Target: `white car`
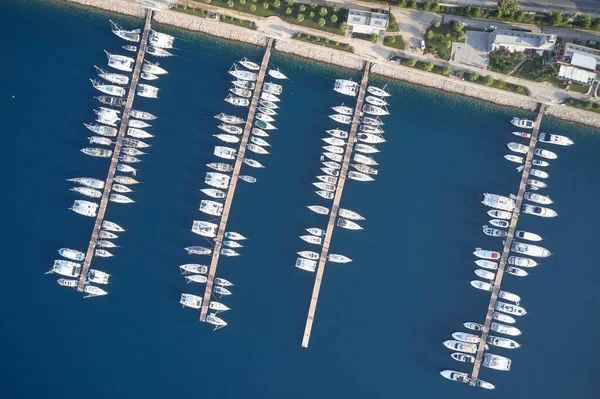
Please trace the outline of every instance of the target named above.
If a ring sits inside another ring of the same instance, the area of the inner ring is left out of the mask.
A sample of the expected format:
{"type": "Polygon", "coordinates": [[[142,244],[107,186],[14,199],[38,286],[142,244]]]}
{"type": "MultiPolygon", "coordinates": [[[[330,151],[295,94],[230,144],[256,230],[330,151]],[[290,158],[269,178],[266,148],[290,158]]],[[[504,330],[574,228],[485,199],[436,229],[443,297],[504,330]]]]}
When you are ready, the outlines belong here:
{"type": "Polygon", "coordinates": [[[425,45],[425,41],[423,40],[421,40],[420,45],[421,50],[425,50],[426,46],[425,45]]]}

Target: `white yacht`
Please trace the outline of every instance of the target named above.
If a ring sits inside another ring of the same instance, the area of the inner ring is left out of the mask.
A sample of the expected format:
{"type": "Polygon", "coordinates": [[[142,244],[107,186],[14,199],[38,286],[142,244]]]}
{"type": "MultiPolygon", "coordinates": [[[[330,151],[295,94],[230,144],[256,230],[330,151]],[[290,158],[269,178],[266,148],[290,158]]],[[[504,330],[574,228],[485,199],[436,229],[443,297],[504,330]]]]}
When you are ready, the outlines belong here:
{"type": "Polygon", "coordinates": [[[339,170],[333,168],[323,167],[325,168],[320,168],[323,172],[330,176],[337,177],[339,176],[339,170]]]}
{"type": "Polygon", "coordinates": [[[498,294],[498,298],[504,299],[513,302],[518,305],[519,304],[521,299],[519,295],[505,291],[500,290],[498,294]]]}
{"type": "Polygon", "coordinates": [[[470,283],[474,288],[479,289],[485,291],[491,291],[493,286],[489,283],[477,280],[472,280],[470,283]]]}
{"type": "Polygon", "coordinates": [[[500,210],[495,209],[487,211],[487,214],[491,217],[499,219],[503,219],[507,220],[512,218],[512,213],[511,212],[500,210]]]}
{"type": "Polygon", "coordinates": [[[104,290],[94,286],[88,285],[87,284],[84,288],[83,292],[88,295],[83,296],[85,297],[84,298],[107,295],[109,293],[104,290]]]}
{"type": "Polygon", "coordinates": [[[129,165],[118,163],[116,167],[116,170],[120,172],[127,173],[132,173],[135,177],[136,173],[136,169],[132,167],[129,165]]]}
{"type": "Polygon", "coordinates": [[[310,206],[307,206],[307,208],[314,212],[319,214],[326,215],[329,213],[329,208],[324,207],[319,205],[314,205],[310,206]]]}
{"type": "Polygon", "coordinates": [[[195,233],[202,236],[212,238],[217,236],[218,225],[214,223],[203,221],[193,221],[192,229],[191,230],[195,233]]]}
{"type": "Polygon", "coordinates": [[[102,224],[102,228],[109,231],[116,232],[123,232],[126,230],[124,229],[115,223],[105,220],[104,220],[102,224]]]}
{"type": "Polygon", "coordinates": [[[86,187],[75,187],[70,189],[70,191],[73,191],[91,198],[99,198],[102,196],[102,192],[98,190],[92,188],[86,187]]]}
{"type": "Polygon", "coordinates": [[[356,212],[347,209],[341,208],[338,211],[338,215],[344,218],[351,220],[365,220],[365,218],[356,212]]]}
{"type": "Polygon", "coordinates": [[[265,82],[263,85],[262,90],[265,92],[270,93],[275,95],[279,95],[282,94],[283,88],[281,85],[270,82],[265,82]]]}
{"type": "Polygon", "coordinates": [[[505,371],[509,371],[511,366],[511,360],[505,357],[493,354],[485,353],[483,359],[482,365],[485,367],[497,370],[505,371]]]}
{"type": "Polygon", "coordinates": [[[346,124],[350,124],[352,121],[352,117],[347,115],[337,114],[336,114],[329,115],[330,118],[339,123],[346,124]]]}
{"type": "Polygon", "coordinates": [[[116,137],[118,130],[114,127],[107,126],[101,125],[97,125],[85,124],[84,122],[84,126],[93,132],[98,134],[102,136],[112,137],[116,137]]]}
{"type": "Polygon", "coordinates": [[[153,135],[141,129],[135,128],[128,128],[127,133],[127,135],[135,138],[140,139],[150,138],[154,137],[153,135]]]}
{"type": "Polygon", "coordinates": [[[165,70],[165,69],[159,66],[159,63],[152,63],[146,60],[144,60],[144,65],[143,63],[142,71],[156,75],[160,75],[169,73],[165,70]]]}
{"type": "Polygon", "coordinates": [[[378,117],[374,118],[362,115],[364,116],[361,117],[361,121],[364,125],[375,126],[380,126],[384,125],[384,122],[378,117]]]}
{"type": "Polygon", "coordinates": [[[213,292],[219,295],[232,295],[231,291],[223,287],[216,285],[214,286],[213,287],[213,292]]]}
{"type": "MultiPolygon", "coordinates": [[[[108,82],[123,85],[127,85],[129,82],[129,77],[126,75],[114,73],[110,73],[96,66],[94,66],[99,76],[108,82]]],[[[106,93],[109,94],[111,93],[106,93]]]]}
{"type": "Polygon", "coordinates": [[[245,123],[245,120],[239,117],[227,114],[221,113],[217,115],[215,115],[215,118],[227,124],[234,125],[245,123]]]}
{"type": "Polygon", "coordinates": [[[258,74],[257,73],[244,70],[238,68],[236,64],[233,64],[231,69],[227,72],[236,78],[240,80],[249,81],[256,81],[258,76],[258,74]]]}
{"type": "Polygon", "coordinates": [[[105,184],[104,181],[99,179],[86,177],[80,177],[76,178],[67,179],[68,182],[69,181],[84,185],[84,186],[97,189],[103,189],[105,184]]]}
{"type": "Polygon", "coordinates": [[[159,57],[169,57],[174,55],[170,52],[161,48],[156,45],[156,42],[153,42],[154,46],[147,46],[146,48],[146,52],[147,54],[159,57]]]}
{"type": "Polygon", "coordinates": [[[158,93],[159,89],[157,87],[146,84],[139,83],[136,90],[136,94],[142,97],[149,98],[158,98],[158,93]]]}
{"type": "Polygon", "coordinates": [[[517,328],[512,326],[510,326],[495,322],[492,322],[490,326],[491,330],[499,333],[511,336],[517,336],[521,335],[521,331],[517,328]]]}
{"type": "Polygon", "coordinates": [[[296,253],[305,259],[314,260],[318,260],[320,256],[317,252],[311,251],[300,251],[296,253]]]}
{"type": "Polygon", "coordinates": [[[476,256],[483,259],[494,260],[499,260],[501,256],[502,255],[498,252],[488,250],[484,250],[480,248],[476,248],[476,250],[472,253],[476,256]]]}
{"type": "Polygon", "coordinates": [[[516,267],[510,266],[506,268],[506,273],[516,276],[523,277],[528,275],[528,273],[524,270],[516,267]]]}
{"type": "Polygon", "coordinates": [[[124,146],[121,148],[121,152],[124,154],[134,156],[145,155],[146,153],[136,148],[128,147],[124,146]]]}
{"type": "Polygon", "coordinates": [[[513,211],[516,205],[516,203],[514,199],[496,194],[483,193],[482,203],[487,206],[498,209],[508,211],[513,211]]]}
{"type": "Polygon", "coordinates": [[[377,166],[378,164],[373,158],[357,153],[356,152],[353,156],[353,160],[361,164],[371,166],[377,166]]]}
{"type": "Polygon", "coordinates": [[[553,152],[543,149],[538,148],[534,150],[534,154],[543,158],[550,159],[556,159],[557,157],[557,155],[553,152]]]}
{"type": "Polygon", "coordinates": [[[478,277],[483,278],[489,280],[494,280],[496,274],[487,270],[481,269],[476,269],[474,272],[478,277]]]}
{"type": "Polygon", "coordinates": [[[221,312],[225,311],[230,310],[230,308],[223,304],[219,302],[215,301],[211,301],[209,304],[209,309],[214,310],[218,311],[216,312],[221,312]]]}
{"type": "Polygon", "coordinates": [[[273,94],[269,93],[263,91],[260,95],[260,99],[271,102],[279,102],[280,100],[278,97],[273,94]]]}
{"type": "Polygon", "coordinates": [[[324,237],[326,233],[325,231],[319,228],[308,228],[305,230],[311,234],[311,235],[319,237],[324,237]]]}
{"type": "Polygon", "coordinates": [[[262,146],[270,146],[270,144],[263,139],[258,137],[252,136],[251,135],[250,140],[251,142],[257,145],[262,146]]]}
{"type": "Polygon", "coordinates": [[[340,129],[329,129],[331,130],[326,130],[327,133],[332,136],[339,139],[344,139],[348,138],[349,135],[348,132],[340,129]]]}
{"type": "Polygon", "coordinates": [[[97,214],[98,204],[89,201],[81,200],[75,200],[73,205],[69,209],[81,215],[89,217],[95,217],[97,214]]]}
{"type": "Polygon", "coordinates": [[[477,351],[477,345],[469,343],[466,343],[455,340],[448,340],[443,342],[444,346],[451,350],[468,353],[471,354],[475,354],[477,351]]]}
{"type": "Polygon", "coordinates": [[[361,226],[354,222],[350,220],[346,219],[340,217],[337,222],[337,226],[347,229],[352,230],[360,230],[364,229],[361,226]]]}
{"type": "Polygon", "coordinates": [[[73,249],[67,248],[62,248],[58,250],[58,251],[60,255],[68,259],[76,261],[83,261],[85,258],[85,253],[73,249]]]}
{"type": "Polygon", "coordinates": [[[88,282],[92,283],[101,284],[109,284],[110,274],[107,273],[99,270],[91,269],[88,271],[87,278],[88,282]]]}
{"type": "Polygon", "coordinates": [[[112,150],[102,148],[92,147],[88,147],[86,148],[82,148],[81,151],[82,152],[87,155],[97,157],[103,158],[107,158],[111,157],[113,153],[112,150]]]}
{"type": "Polygon", "coordinates": [[[261,106],[266,107],[272,109],[277,109],[280,107],[274,102],[262,99],[261,98],[258,102],[261,106]]]}
{"type": "Polygon", "coordinates": [[[329,260],[328,261],[336,263],[347,263],[352,261],[352,259],[340,254],[329,254],[327,258],[329,260]]]}
{"type": "Polygon", "coordinates": [[[215,148],[213,152],[214,155],[224,159],[232,160],[236,158],[237,151],[234,149],[229,147],[219,146],[215,146],[215,148]]]}
{"type": "Polygon", "coordinates": [[[97,116],[97,122],[112,126],[116,126],[116,123],[121,119],[119,116],[120,111],[115,110],[103,107],[98,110],[94,110],[97,116]]]}
{"type": "Polygon", "coordinates": [[[247,239],[247,238],[240,234],[236,232],[226,232],[225,235],[225,237],[231,240],[243,240],[247,239]]]}
{"type": "Polygon", "coordinates": [[[234,86],[239,88],[251,90],[254,90],[256,85],[255,84],[254,82],[241,80],[235,80],[231,82],[234,86]]]}
{"type": "Polygon", "coordinates": [[[325,166],[325,167],[336,170],[339,172],[339,169],[341,169],[341,164],[337,162],[329,161],[325,161],[321,163],[325,166]]]}
{"type": "Polygon", "coordinates": [[[383,89],[386,87],[382,88],[381,88],[374,86],[368,86],[367,88],[367,92],[376,96],[381,97],[387,97],[391,95],[383,89]]]}
{"type": "Polygon", "coordinates": [[[380,107],[368,104],[364,104],[366,105],[363,105],[362,110],[363,112],[371,115],[380,116],[389,115],[389,111],[384,107],[380,107]]]}
{"type": "Polygon", "coordinates": [[[509,223],[507,220],[496,219],[492,219],[488,222],[492,225],[496,227],[503,228],[508,228],[510,224],[509,223]]]}
{"type": "Polygon", "coordinates": [[[380,135],[367,133],[358,133],[357,136],[358,141],[363,141],[361,142],[375,144],[386,142],[386,140],[382,137],[380,135]]]}
{"type": "Polygon", "coordinates": [[[547,172],[540,170],[532,168],[530,170],[530,174],[536,177],[543,178],[548,178],[549,176],[549,174],[547,172]]]}
{"type": "Polygon", "coordinates": [[[537,190],[541,188],[546,188],[548,185],[545,183],[544,182],[533,179],[527,179],[527,184],[529,184],[532,190],[537,190]]]}
{"type": "Polygon", "coordinates": [[[111,24],[111,29],[114,34],[123,39],[128,41],[135,42],[139,42],[141,37],[141,30],[139,29],[129,31],[125,30],[120,26],[112,21],[108,20],[111,24]]]}
{"type": "Polygon", "coordinates": [[[360,125],[360,131],[361,133],[378,134],[383,134],[384,132],[382,128],[378,126],[364,125],[360,125]]]}
{"type": "Polygon", "coordinates": [[[369,153],[369,154],[373,153],[377,153],[380,151],[374,146],[360,143],[356,143],[354,149],[358,152],[365,153],[369,153]]]}
{"type": "Polygon", "coordinates": [[[234,87],[229,89],[231,93],[235,94],[237,96],[245,98],[250,98],[252,95],[252,91],[247,89],[243,89],[238,87],[234,87]]]}
{"type": "Polygon", "coordinates": [[[473,262],[477,265],[477,266],[488,269],[495,270],[498,268],[498,263],[487,260],[482,259],[478,259],[473,262]]]}
{"type": "Polygon", "coordinates": [[[510,154],[508,155],[504,155],[504,158],[512,162],[518,163],[521,164],[524,162],[524,158],[520,156],[510,154]]]}
{"type": "Polygon", "coordinates": [[[107,137],[95,136],[90,136],[92,137],[88,137],[88,139],[90,144],[107,145],[107,146],[115,144],[111,139],[107,137]]]}
{"type": "Polygon", "coordinates": [[[57,280],[57,283],[62,286],[73,288],[77,287],[79,282],[75,279],[69,279],[61,278],[57,280]]]}
{"type": "Polygon", "coordinates": [[[526,314],[527,313],[525,309],[523,307],[499,301],[497,301],[496,304],[495,309],[502,312],[507,313],[511,315],[518,316],[522,316],[526,314]]]}
{"type": "Polygon", "coordinates": [[[222,278],[215,278],[214,281],[215,284],[224,287],[233,286],[234,284],[227,280],[222,278]]]}
{"type": "Polygon", "coordinates": [[[231,135],[239,135],[243,133],[243,129],[241,127],[222,123],[223,124],[218,125],[217,127],[221,130],[231,135]]]}
{"type": "Polygon", "coordinates": [[[574,142],[570,139],[568,137],[554,134],[543,133],[539,133],[539,137],[538,138],[540,142],[547,143],[564,146],[569,146],[574,144],[574,142]]]}
{"type": "Polygon", "coordinates": [[[285,75],[278,69],[272,69],[268,70],[268,75],[276,79],[288,79],[286,75],[285,75]]]}
{"type": "Polygon", "coordinates": [[[359,171],[363,173],[368,174],[377,175],[378,173],[379,172],[375,169],[369,166],[361,164],[350,164],[350,166],[359,171]]]}
{"type": "Polygon", "coordinates": [[[52,268],[45,274],[55,273],[67,277],[79,277],[82,268],[81,264],[75,262],[64,260],[55,260],[52,268]]]}
{"type": "Polygon", "coordinates": [[[470,322],[466,322],[462,324],[464,325],[463,326],[471,330],[479,332],[482,331],[484,326],[478,323],[470,322]]]}
{"type": "Polygon", "coordinates": [[[512,151],[518,153],[525,154],[529,151],[529,147],[519,143],[511,142],[507,144],[507,147],[512,151]]]}
{"type": "Polygon", "coordinates": [[[213,188],[209,188],[207,189],[200,189],[201,193],[202,192],[210,197],[218,199],[224,199],[227,195],[225,192],[218,189],[213,188]]]}
{"type": "Polygon", "coordinates": [[[124,203],[122,204],[130,203],[134,203],[135,201],[126,196],[125,196],[121,194],[112,193],[109,197],[109,201],[117,203],[124,203]]]}
{"type": "Polygon", "coordinates": [[[240,138],[236,136],[227,134],[213,134],[213,136],[227,143],[238,143],[240,140],[240,138]]]}
{"type": "Polygon", "coordinates": [[[248,150],[257,154],[261,154],[265,155],[270,153],[262,147],[258,145],[252,143],[248,143],[246,146],[248,150]]]}
{"type": "Polygon", "coordinates": [[[507,232],[503,230],[493,228],[486,226],[488,225],[483,225],[485,226],[482,226],[483,233],[489,236],[494,237],[498,237],[503,238],[507,236],[507,232]]]}
{"type": "Polygon", "coordinates": [[[355,97],[357,95],[359,90],[359,84],[353,81],[349,80],[340,79],[336,79],[334,84],[334,88],[333,90],[341,94],[355,97]]]}
{"type": "Polygon", "coordinates": [[[336,188],[336,186],[335,184],[327,183],[320,181],[322,182],[317,182],[311,183],[315,186],[320,189],[325,191],[334,192],[336,188]]]}
{"type": "Polygon", "coordinates": [[[111,241],[107,240],[99,240],[97,241],[97,245],[98,247],[109,248],[114,248],[118,247],[116,244],[111,241]]]}
{"type": "Polygon", "coordinates": [[[332,107],[332,108],[336,113],[346,115],[352,115],[354,111],[353,109],[342,104],[343,105],[332,107]]]}
{"type": "Polygon", "coordinates": [[[241,65],[247,68],[247,69],[256,71],[260,70],[260,65],[256,63],[250,61],[245,57],[241,59],[243,60],[238,61],[241,65]]]}
{"type": "Polygon", "coordinates": [[[516,323],[516,318],[515,320],[512,316],[506,315],[506,314],[494,311],[492,314],[492,318],[495,320],[500,321],[506,323],[512,324],[516,323]]]}
{"type": "Polygon", "coordinates": [[[210,200],[202,200],[200,204],[199,210],[204,213],[214,216],[221,216],[223,211],[224,206],[222,203],[210,200]]]}
{"type": "Polygon", "coordinates": [[[312,244],[321,245],[322,243],[322,238],[311,235],[303,235],[299,237],[305,241],[312,244]]]}
{"type": "Polygon", "coordinates": [[[540,241],[543,239],[540,235],[533,233],[521,230],[517,230],[515,234],[516,237],[522,239],[530,241],[540,241]]]}
{"type": "Polygon", "coordinates": [[[372,96],[366,96],[365,99],[366,102],[372,105],[381,107],[382,106],[386,106],[389,104],[383,99],[378,97],[372,96]]]}
{"type": "Polygon", "coordinates": [[[173,48],[174,38],[173,36],[163,33],[152,30],[149,36],[149,43],[154,46],[164,48],[173,48]]]}
{"type": "Polygon", "coordinates": [[[216,162],[214,163],[209,163],[205,166],[207,166],[212,169],[221,172],[229,172],[233,171],[234,167],[233,165],[226,163],[216,162]]]}
{"type": "Polygon", "coordinates": [[[195,274],[192,275],[184,277],[186,281],[186,283],[205,283],[209,280],[208,279],[206,276],[195,274]]]}
{"type": "Polygon", "coordinates": [[[113,255],[113,254],[106,250],[97,248],[94,252],[94,256],[103,257],[112,257],[113,255]]]}
{"type": "Polygon", "coordinates": [[[223,320],[221,318],[217,317],[215,313],[209,313],[206,318],[206,322],[215,326],[215,330],[227,326],[227,323],[223,320]]]}
{"type": "Polygon", "coordinates": [[[148,112],[132,109],[129,114],[131,117],[144,120],[154,120],[158,118],[152,114],[148,112]]]}
{"type": "Polygon", "coordinates": [[[444,370],[439,373],[443,376],[443,377],[450,380],[465,383],[469,384],[468,383],[470,382],[470,378],[468,374],[463,372],[460,372],[452,370],[444,370]]]}
{"type": "Polygon", "coordinates": [[[255,160],[247,158],[244,158],[243,161],[246,165],[256,168],[264,168],[264,166],[259,162],[255,160]]]}
{"type": "Polygon", "coordinates": [[[205,179],[205,183],[213,187],[220,189],[224,189],[228,188],[230,180],[230,176],[221,173],[213,172],[208,172],[205,179]]]}
{"type": "Polygon", "coordinates": [[[525,199],[536,203],[545,205],[552,204],[553,202],[550,198],[550,197],[534,193],[529,192],[525,192],[524,197],[525,199]]]}
{"type": "Polygon", "coordinates": [[[510,256],[507,260],[508,264],[520,267],[536,267],[538,264],[535,260],[528,258],[514,256],[510,256]]]}
{"type": "Polygon", "coordinates": [[[230,240],[228,241],[223,241],[223,245],[224,245],[231,248],[242,248],[243,246],[243,245],[235,241],[230,240]]]}
{"type": "Polygon", "coordinates": [[[254,123],[255,126],[262,130],[273,130],[277,129],[275,126],[268,122],[256,120],[254,123]]]}
{"type": "Polygon", "coordinates": [[[494,336],[490,335],[487,339],[487,343],[491,345],[508,349],[516,349],[520,347],[520,345],[515,341],[511,339],[494,336]]]}
{"type": "Polygon", "coordinates": [[[204,265],[194,264],[183,264],[178,267],[182,270],[182,274],[189,273],[202,274],[206,274],[208,271],[208,266],[204,265]]]}
{"type": "Polygon", "coordinates": [[[529,214],[548,218],[551,217],[555,217],[559,215],[553,210],[549,208],[533,205],[528,204],[524,204],[523,207],[523,212],[529,214]]]}
{"type": "Polygon", "coordinates": [[[225,256],[231,257],[232,256],[239,256],[240,254],[232,249],[228,248],[223,248],[220,253],[225,256]]]}
{"type": "Polygon", "coordinates": [[[203,298],[199,296],[191,294],[183,293],[181,294],[180,303],[185,307],[189,307],[195,309],[200,309],[202,305],[202,302],[203,298]]]}
{"type": "Polygon", "coordinates": [[[455,332],[451,334],[453,335],[452,336],[455,340],[467,343],[475,343],[475,344],[480,342],[481,338],[479,335],[463,332],[455,332]]]}
{"type": "Polygon", "coordinates": [[[536,166],[545,167],[549,166],[550,164],[546,161],[535,159],[532,160],[532,165],[536,166]]]}
{"type": "Polygon", "coordinates": [[[342,139],[341,139],[334,137],[326,137],[321,139],[329,145],[336,146],[343,146],[347,143],[342,139]]]}
{"type": "Polygon", "coordinates": [[[451,353],[451,357],[455,360],[462,362],[469,363],[474,363],[475,359],[475,357],[474,356],[458,352],[451,353]]]}
{"type": "Polygon", "coordinates": [[[156,75],[148,72],[142,71],[140,74],[140,78],[146,80],[150,81],[159,79],[159,76],[156,75]]]}
{"type": "Polygon", "coordinates": [[[551,255],[550,251],[542,247],[534,245],[521,243],[516,241],[513,241],[511,249],[514,253],[515,252],[536,257],[541,257],[545,258],[551,255]]]}
{"type": "Polygon", "coordinates": [[[322,155],[329,159],[335,162],[342,162],[343,156],[340,154],[338,154],[330,152],[326,152],[322,155]]]}
{"type": "Polygon", "coordinates": [[[108,65],[113,68],[121,71],[128,72],[132,72],[135,61],[133,58],[120,55],[111,54],[105,50],[105,52],[108,58],[108,65]]]}
{"type": "Polygon", "coordinates": [[[515,117],[513,117],[510,123],[517,127],[525,129],[532,129],[535,127],[535,123],[532,121],[527,119],[515,117]]]}
{"type": "Polygon", "coordinates": [[[136,128],[144,128],[151,127],[151,125],[144,121],[140,120],[133,119],[129,119],[128,122],[128,126],[136,128]]]}

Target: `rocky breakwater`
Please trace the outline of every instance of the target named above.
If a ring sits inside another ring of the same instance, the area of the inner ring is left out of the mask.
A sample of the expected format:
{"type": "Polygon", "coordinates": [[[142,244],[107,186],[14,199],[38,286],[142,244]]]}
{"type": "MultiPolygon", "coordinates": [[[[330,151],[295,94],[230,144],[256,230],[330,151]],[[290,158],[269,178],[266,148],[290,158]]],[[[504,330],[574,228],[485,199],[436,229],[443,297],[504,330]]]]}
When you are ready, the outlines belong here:
{"type": "Polygon", "coordinates": [[[145,10],[140,7],[139,3],[131,2],[126,2],[122,0],[67,0],[73,3],[93,7],[126,15],[143,18],[145,15],[145,10]]]}
{"type": "Polygon", "coordinates": [[[594,127],[600,128],[600,114],[580,109],[575,108],[565,105],[551,105],[546,108],[545,114],[551,116],[561,119],[594,127]]]}
{"type": "Polygon", "coordinates": [[[526,96],[491,88],[473,83],[422,71],[415,69],[394,64],[387,63],[385,64],[374,64],[371,70],[372,73],[404,81],[415,84],[439,89],[445,91],[479,99],[504,106],[509,106],[528,110],[535,111],[537,106],[537,101],[526,96]]]}
{"type": "Polygon", "coordinates": [[[362,70],[364,64],[364,60],[341,51],[334,50],[315,45],[306,44],[294,39],[290,40],[277,40],[275,43],[275,50],[285,53],[291,54],[321,62],[356,70],[362,70]]]}

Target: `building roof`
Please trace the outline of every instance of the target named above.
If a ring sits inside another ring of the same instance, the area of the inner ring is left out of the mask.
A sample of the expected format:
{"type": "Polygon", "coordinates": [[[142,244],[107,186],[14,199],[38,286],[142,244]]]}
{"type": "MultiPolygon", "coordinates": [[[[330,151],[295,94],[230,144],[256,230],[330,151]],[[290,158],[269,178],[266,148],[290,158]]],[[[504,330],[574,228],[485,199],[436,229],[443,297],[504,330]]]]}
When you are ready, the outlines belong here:
{"type": "Polygon", "coordinates": [[[498,29],[493,32],[494,36],[493,44],[500,46],[515,47],[515,46],[539,49],[551,49],[556,41],[556,35],[535,34],[527,32],[502,29],[498,29]]]}
{"type": "Polygon", "coordinates": [[[597,61],[595,57],[594,57],[577,52],[573,54],[571,61],[571,65],[587,69],[594,71],[596,68],[597,61]]]}
{"type": "Polygon", "coordinates": [[[561,65],[559,71],[558,77],[584,83],[588,83],[596,78],[596,73],[594,72],[571,66],[561,65]]]}
{"type": "Polygon", "coordinates": [[[357,25],[361,25],[368,26],[379,29],[386,29],[388,23],[389,17],[388,12],[384,10],[373,9],[369,11],[359,10],[349,10],[347,21],[348,24],[357,25]]]}

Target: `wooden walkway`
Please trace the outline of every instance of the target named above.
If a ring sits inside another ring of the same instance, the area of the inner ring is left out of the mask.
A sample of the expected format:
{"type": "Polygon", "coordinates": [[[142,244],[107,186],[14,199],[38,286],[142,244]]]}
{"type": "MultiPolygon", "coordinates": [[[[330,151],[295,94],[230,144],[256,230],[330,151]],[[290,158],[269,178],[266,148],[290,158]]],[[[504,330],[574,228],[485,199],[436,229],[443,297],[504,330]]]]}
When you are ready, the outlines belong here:
{"type": "Polygon", "coordinates": [[[218,230],[209,270],[206,285],[200,316],[200,321],[205,321],[209,308],[211,297],[223,240],[227,225],[230,210],[244,157],[246,148],[253,125],[254,118],[260,94],[269,63],[274,38],[269,38],[256,83],[256,85],[250,105],[248,114],[232,174],[223,211],[218,230]]]}
{"type": "Polygon", "coordinates": [[[116,141],[101,200],[94,226],[92,234],[87,251],[78,285],[78,291],[83,291],[87,279],[87,275],[93,258],[99,233],[100,232],[106,211],[114,177],[115,177],[117,163],[118,163],[124,137],[126,133],[129,119],[129,113],[132,107],[141,70],[145,53],[146,44],[150,33],[153,10],[147,9],[145,24],[130,84],[125,105],[122,114],[121,124],[117,136],[116,141]]]}
{"type": "Polygon", "coordinates": [[[366,61],[365,64],[363,77],[361,82],[348,140],[346,146],[334,199],[330,212],[329,219],[317,268],[315,281],[312,294],[302,342],[302,347],[307,348],[309,343],[312,328],[325,267],[327,260],[329,248],[344,187],[354,145],[356,141],[356,135],[358,127],[371,66],[370,62],[366,61]]]}
{"type": "Polygon", "coordinates": [[[492,320],[492,315],[495,309],[505,268],[516,230],[516,228],[522,205],[526,188],[526,182],[529,177],[533,157],[538,138],[539,130],[546,105],[540,104],[538,113],[527,153],[517,196],[515,210],[513,211],[501,258],[494,282],[485,320],[471,376],[470,385],[475,386],[479,373],[485,349],[485,345],[488,337],[492,320]]]}

